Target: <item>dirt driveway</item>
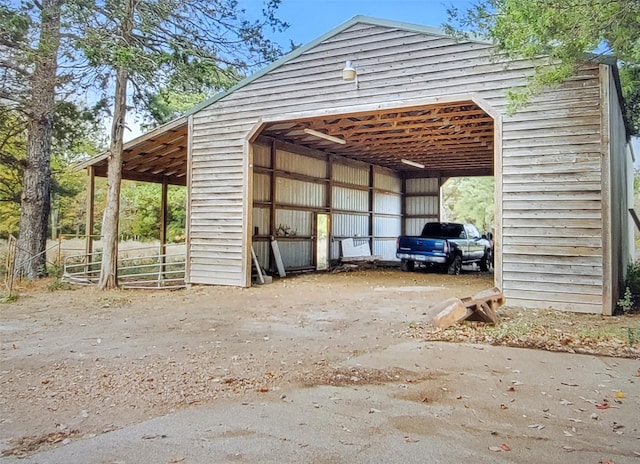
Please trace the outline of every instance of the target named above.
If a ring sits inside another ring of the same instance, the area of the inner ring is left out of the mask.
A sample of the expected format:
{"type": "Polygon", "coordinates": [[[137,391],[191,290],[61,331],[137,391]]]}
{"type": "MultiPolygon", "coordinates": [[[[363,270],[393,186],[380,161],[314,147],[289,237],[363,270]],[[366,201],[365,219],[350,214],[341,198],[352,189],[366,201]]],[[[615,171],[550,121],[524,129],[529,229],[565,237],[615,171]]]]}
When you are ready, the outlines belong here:
{"type": "MultiPolygon", "coordinates": [[[[194,405],[201,405],[265,394],[285,395],[296,388],[323,385],[371,385],[398,382],[422,383],[434,380],[426,366],[380,367],[347,366],[350,360],[385,351],[410,340],[407,331],[430,304],[452,296],[466,297],[493,286],[493,276],[474,272],[455,276],[424,273],[402,273],[396,270],[377,270],[356,273],[303,275],[252,288],[198,287],[180,291],[123,291],[101,292],[88,288],[47,292],[42,283],[22,292],[17,302],[1,305],[0,448],[6,457],[26,455],[81,438],[93,437],[194,405]]],[[[640,434],[634,427],[625,438],[640,434]]]]}

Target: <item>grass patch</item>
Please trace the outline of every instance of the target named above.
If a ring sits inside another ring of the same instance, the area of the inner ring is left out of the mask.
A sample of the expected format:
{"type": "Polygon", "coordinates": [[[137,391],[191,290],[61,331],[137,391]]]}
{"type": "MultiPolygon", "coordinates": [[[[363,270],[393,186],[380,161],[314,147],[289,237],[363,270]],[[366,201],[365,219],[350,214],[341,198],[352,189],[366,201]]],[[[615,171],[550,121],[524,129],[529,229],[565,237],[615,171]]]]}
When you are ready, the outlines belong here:
{"type": "Polygon", "coordinates": [[[0,303],[11,303],[17,301],[20,295],[16,292],[7,292],[5,293],[0,294],[0,303]]]}
{"type": "Polygon", "coordinates": [[[63,290],[74,290],[74,288],[70,283],[64,282],[59,278],[56,278],[50,281],[47,285],[47,289],[49,292],[53,292],[63,290]]]}

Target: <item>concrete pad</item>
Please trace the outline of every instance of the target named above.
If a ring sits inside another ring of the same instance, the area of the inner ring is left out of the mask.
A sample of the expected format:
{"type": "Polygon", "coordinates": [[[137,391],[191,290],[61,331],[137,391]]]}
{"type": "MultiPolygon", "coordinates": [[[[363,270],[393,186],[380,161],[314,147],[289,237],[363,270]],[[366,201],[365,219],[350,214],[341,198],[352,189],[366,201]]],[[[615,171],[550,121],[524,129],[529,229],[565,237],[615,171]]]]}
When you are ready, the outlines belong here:
{"type": "Polygon", "coordinates": [[[345,384],[304,387],[251,394],[241,400],[196,406],[105,434],[79,439],[25,459],[5,458],[6,463],[70,464],[101,463],[280,463],[284,462],[335,463],[461,463],[552,463],[575,464],[596,463],[609,459],[617,464],[640,462],[640,414],[640,379],[634,376],[639,366],[637,360],[555,353],[498,347],[412,341],[346,360],[342,365],[348,369],[403,369],[396,382],[362,385],[356,376],[345,384]],[[600,411],[595,405],[604,398],[609,398],[611,407],[600,411]]]}

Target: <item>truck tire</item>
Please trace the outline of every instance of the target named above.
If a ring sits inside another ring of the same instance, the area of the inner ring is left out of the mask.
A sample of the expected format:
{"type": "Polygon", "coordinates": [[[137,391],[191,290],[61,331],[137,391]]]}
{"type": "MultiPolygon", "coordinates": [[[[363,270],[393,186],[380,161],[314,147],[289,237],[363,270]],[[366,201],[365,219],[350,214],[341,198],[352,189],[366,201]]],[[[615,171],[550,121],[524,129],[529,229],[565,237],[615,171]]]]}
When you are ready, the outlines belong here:
{"type": "Polygon", "coordinates": [[[461,269],[462,265],[462,257],[458,254],[457,253],[447,267],[447,273],[450,275],[456,275],[460,274],[461,269]]]}
{"type": "Polygon", "coordinates": [[[412,272],[415,268],[415,262],[411,260],[403,259],[401,261],[401,270],[405,272],[412,272]]]}
{"type": "Polygon", "coordinates": [[[484,255],[482,259],[481,259],[479,263],[479,267],[482,272],[487,272],[490,270],[491,262],[491,252],[490,250],[486,250],[484,255]]]}

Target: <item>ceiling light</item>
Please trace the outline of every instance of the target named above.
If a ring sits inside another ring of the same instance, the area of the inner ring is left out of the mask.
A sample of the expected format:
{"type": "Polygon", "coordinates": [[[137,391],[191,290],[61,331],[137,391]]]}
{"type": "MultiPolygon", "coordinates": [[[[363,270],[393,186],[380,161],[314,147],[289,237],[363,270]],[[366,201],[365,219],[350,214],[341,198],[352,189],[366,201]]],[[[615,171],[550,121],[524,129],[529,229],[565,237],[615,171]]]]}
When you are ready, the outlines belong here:
{"type": "Polygon", "coordinates": [[[336,137],[311,129],[306,129],[305,127],[304,132],[304,133],[320,138],[336,143],[341,144],[346,144],[346,140],[336,137]]]}
{"type": "Polygon", "coordinates": [[[425,168],[425,165],[417,162],[405,159],[401,159],[401,162],[407,165],[419,168],[425,168]]]}

